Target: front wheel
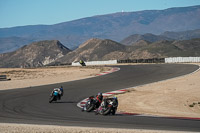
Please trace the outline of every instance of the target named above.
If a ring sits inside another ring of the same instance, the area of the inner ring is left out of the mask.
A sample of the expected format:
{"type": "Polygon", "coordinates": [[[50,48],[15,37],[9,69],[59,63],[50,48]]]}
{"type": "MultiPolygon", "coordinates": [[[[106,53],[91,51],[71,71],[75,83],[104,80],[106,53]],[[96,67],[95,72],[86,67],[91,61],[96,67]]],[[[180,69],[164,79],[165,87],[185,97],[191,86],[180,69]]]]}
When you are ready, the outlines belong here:
{"type": "Polygon", "coordinates": [[[87,112],[91,112],[94,108],[94,104],[87,104],[86,106],[86,110],[87,112]]]}
{"type": "Polygon", "coordinates": [[[52,103],[53,99],[54,101],[54,96],[51,96],[49,99],[49,103],[52,103]]]}
{"type": "Polygon", "coordinates": [[[57,101],[56,97],[55,96],[51,96],[49,99],[49,103],[52,103],[53,101],[57,101]]]}

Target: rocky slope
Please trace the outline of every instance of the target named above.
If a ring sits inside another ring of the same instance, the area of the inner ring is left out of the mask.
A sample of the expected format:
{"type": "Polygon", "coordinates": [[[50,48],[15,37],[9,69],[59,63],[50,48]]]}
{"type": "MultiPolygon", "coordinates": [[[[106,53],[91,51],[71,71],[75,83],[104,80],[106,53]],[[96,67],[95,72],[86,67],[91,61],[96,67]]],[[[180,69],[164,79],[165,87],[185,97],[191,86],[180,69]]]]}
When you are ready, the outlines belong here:
{"type": "Polygon", "coordinates": [[[168,57],[185,56],[200,56],[200,39],[185,40],[175,41],[169,41],[165,40],[154,42],[153,43],[143,40],[138,41],[138,42],[133,45],[128,46],[115,42],[111,40],[91,39],[81,45],[74,51],[73,51],[59,59],[57,60],[60,62],[71,62],[78,61],[81,59],[87,61],[107,60],[118,59],[116,60],[133,59],[138,59],[159,58],[168,57]]]}
{"type": "Polygon", "coordinates": [[[64,64],[73,62],[78,61],[81,59],[85,61],[92,61],[115,60],[138,59],[160,58],[169,57],[175,57],[180,56],[184,57],[193,56],[200,56],[200,38],[188,40],[181,40],[173,41],[163,40],[154,42],[150,42],[143,40],[138,41],[132,45],[123,45],[117,42],[111,40],[105,39],[105,40],[93,38],[80,45],[76,50],[72,51],[65,47],[58,41],[42,41],[31,44],[23,47],[16,51],[4,54],[0,54],[0,67],[37,67],[47,65],[60,64],[64,64]]]}
{"type": "MultiPolygon", "coordinates": [[[[66,63],[75,61],[79,61],[81,59],[86,61],[97,60],[107,60],[106,55],[116,51],[123,51],[125,50],[125,46],[121,44],[111,40],[106,39],[104,40],[94,38],[87,41],[81,45],[75,50],[64,56],[60,59],[59,60],[60,62],[64,62],[66,63]]],[[[113,57],[109,57],[109,59],[116,59],[113,57]]]]}
{"type": "MultiPolygon", "coordinates": [[[[189,56],[193,57],[200,56],[200,38],[196,38],[198,39],[185,40],[173,41],[168,41],[166,40],[162,41],[158,41],[150,44],[143,47],[138,48],[136,51],[145,51],[150,54],[152,55],[156,55],[154,57],[158,58],[165,57],[191,57],[189,56]]],[[[144,57],[147,58],[148,58],[148,56],[144,57]]],[[[150,58],[152,57],[150,56],[149,56],[150,58]]]]}
{"type": "Polygon", "coordinates": [[[45,65],[55,61],[57,59],[67,54],[70,50],[64,46],[58,41],[57,40],[54,40],[50,41],[45,41],[35,42],[29,45],[24,46],[21,48],[13,52],[2,54],[0,54],[0,58],[1,62],[0,63],[0,67],[37,67],[45,65]]]}

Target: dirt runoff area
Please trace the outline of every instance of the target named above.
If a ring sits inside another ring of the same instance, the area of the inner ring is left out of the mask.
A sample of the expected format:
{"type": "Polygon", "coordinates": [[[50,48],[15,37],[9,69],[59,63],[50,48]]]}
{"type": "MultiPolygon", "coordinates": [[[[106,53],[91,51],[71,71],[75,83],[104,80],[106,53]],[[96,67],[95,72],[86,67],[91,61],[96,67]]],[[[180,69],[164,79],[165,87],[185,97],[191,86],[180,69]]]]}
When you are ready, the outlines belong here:
{"type": "Polygon", "coordinates": [[[164,116],[181,117],[191,117],[200,118],[200,70],[195,73],[176,78],[163,81],[146,85],[139,87],[129,89],[129,92],[128,92],[124,94],[118,95],[119,102],[119,106],[118,111],[133,113],[143,114],[148,115],[164,116]]]}
{"type": "Polygon", "coordinates": [[[37,86],[49,84],[52,84],[64,82],[75,80],[83,79],[85,78],[94,77],[95,75],[100,73],[100,72],[109,70],[112,68],[106,67],[97,67],[99,66],[94,67],[90,66],[86,67],[76,67],[68,66],[64,66],[62,67],[48,67],[31,69],[17,68],[0,68],[0,75],[7,75],[7,79],[12,79],[9,81],[0,81],[0,90],[10,89],[21,88],[37,86]]]}
{"type": "MultiPolygon", "coordinates": [[[[164,131],[152,130],[134,129],[125,129],[107,128],[100,128],[82,127],[78,127],[64,126],[46,125],[38,125],[20,124],[0,124],[0,133],[181,133],[183,132],[173,131],[164,131]]],[[[189,133],[188,131],[187,133],[189,133]]]]}

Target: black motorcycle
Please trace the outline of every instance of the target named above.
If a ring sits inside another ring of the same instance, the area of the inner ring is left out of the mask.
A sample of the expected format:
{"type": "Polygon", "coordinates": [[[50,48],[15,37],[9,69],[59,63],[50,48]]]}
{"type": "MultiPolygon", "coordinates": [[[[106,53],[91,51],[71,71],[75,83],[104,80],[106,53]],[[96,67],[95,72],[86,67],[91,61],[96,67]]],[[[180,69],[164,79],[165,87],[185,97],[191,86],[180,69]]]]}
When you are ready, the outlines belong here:
{"type": "Polygon", "coordinates": [[[84,108],[83,111],[86,110],[87,112],[91,112],[91,111],[96,109],[97,108],[98,108],[97,102],[95,97],[94,96],[90,96],[92,97],[89,97],[89,99],[86,103],[85,108],[84,106],[85,110],[84,108]]]}
{"type": "Polygon", "coordinates": [[[51,93],[49,100],[49,103],[53,103],[51,102],[56,101],[59,99],[59,95],[58,91],[54,91],[52,95],[51,93]]]}
{"type": "Polygon", "coordinates": [[[111,115],[109,114],[115,115],[115,114],[117,110],[118,105],[112,100],[104,100],[101,104],[101,106],[97,109],[95,114],[98,115],[96,114],[107,115],[111,115]]]}

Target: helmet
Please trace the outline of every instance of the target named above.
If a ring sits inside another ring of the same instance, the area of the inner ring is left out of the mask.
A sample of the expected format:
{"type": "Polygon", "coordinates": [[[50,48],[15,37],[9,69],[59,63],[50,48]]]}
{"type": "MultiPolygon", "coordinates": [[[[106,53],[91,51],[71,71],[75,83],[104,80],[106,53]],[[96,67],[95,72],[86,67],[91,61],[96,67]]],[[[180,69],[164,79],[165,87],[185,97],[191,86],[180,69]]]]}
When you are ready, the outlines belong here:
{"type": "Polygon", "coordinates": [[[117,96],[112,97],[115,99],[117,99],[117,96]]]}
{"type": "Polygon", "coordinates": [[[102,93],[98,93],[99,96],[102,96],[102,93]]]}

